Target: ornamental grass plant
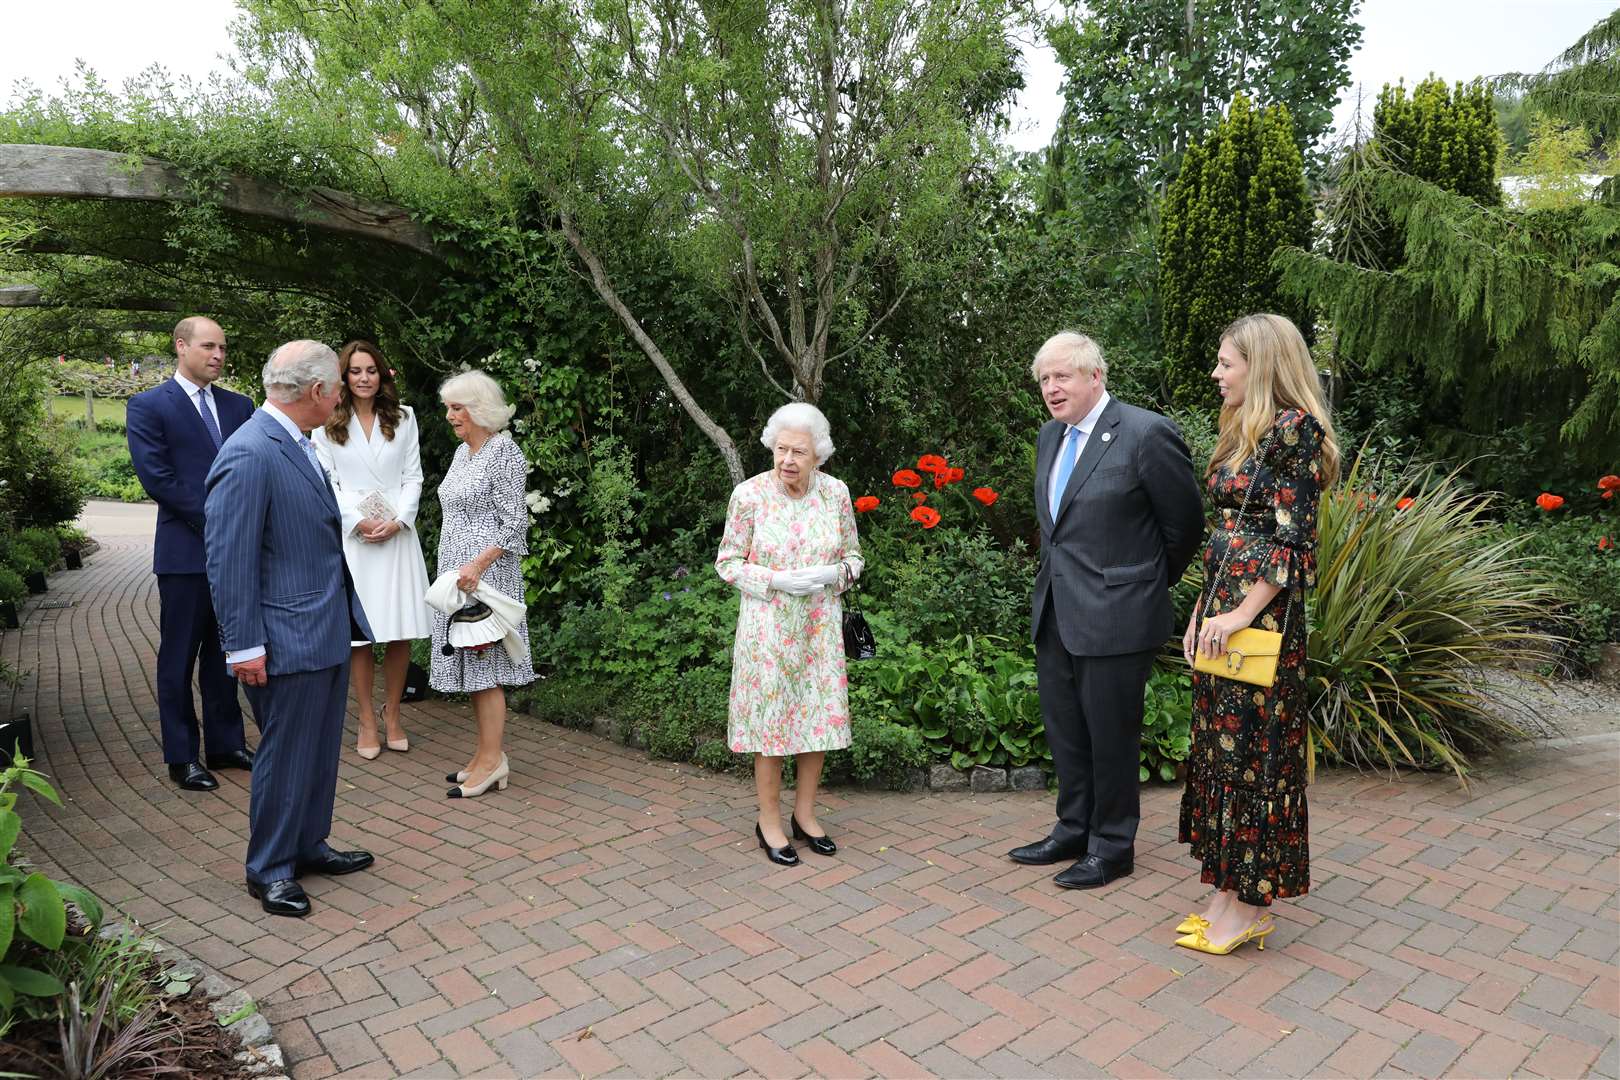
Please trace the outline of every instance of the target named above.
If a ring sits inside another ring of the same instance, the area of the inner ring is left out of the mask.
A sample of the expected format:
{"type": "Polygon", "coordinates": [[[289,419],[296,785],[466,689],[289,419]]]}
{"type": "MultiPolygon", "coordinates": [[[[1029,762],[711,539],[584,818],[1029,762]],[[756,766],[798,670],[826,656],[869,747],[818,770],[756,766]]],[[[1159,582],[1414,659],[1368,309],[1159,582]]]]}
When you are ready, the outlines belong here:
{"type": "Polygon", "coordinates": [[[1457,474],[1413,469],[1379,476],[1377,462],[1364,455],[1337,488],[1324,495],[1319,514],[1318,579],[1311,603],[1308,676],[1313,742],[1329,761],[1361,766],[1448,768],[1465,780],[1472,756],[1491,746],[1533,734],[1490,708],[1484,676],[1487,668],[1552,659],[1557,643],[1536,626],[1559,602],[1546,563],[1525,551],[1523,538],[1504,534],[1489,517],[1494,498],[1466,491],[1457,474]]]}

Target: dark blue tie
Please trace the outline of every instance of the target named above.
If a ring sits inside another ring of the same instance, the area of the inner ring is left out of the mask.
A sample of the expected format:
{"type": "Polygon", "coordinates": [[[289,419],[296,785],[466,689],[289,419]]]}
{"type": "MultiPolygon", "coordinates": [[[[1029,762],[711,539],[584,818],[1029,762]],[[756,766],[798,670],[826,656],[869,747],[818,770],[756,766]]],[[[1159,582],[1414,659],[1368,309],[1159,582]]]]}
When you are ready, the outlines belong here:
{"type": "Polygon", "coordinates": [[[223,439],[217,423],[209,406],[206,388],[199,388],[196,393],[198,408],[202,421],[217,451],[222,444],[223,439]]]}
{"type": "Polygon", "coordinates": [[[1071,427],[1066,430],[1065,441],[1060,454],[1055,487],[1051,496],[1050,505],[1051,516],[1055,519],[1068,483],[1076,463],[1079,443],[1078,429],[1071,427]]]}

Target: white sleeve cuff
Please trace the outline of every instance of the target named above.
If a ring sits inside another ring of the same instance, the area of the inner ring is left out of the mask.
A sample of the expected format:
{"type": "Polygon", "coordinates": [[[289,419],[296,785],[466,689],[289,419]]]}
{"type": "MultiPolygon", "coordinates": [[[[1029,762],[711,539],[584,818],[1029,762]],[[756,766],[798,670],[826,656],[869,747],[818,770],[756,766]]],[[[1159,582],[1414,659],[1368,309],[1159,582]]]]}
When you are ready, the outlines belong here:
{"type": "Polygon", "coordinates": [[[267,650],[264,646],[252,648],[225,653],[225,662],[229,665],[249,662],[265,655],[267,650]]]}

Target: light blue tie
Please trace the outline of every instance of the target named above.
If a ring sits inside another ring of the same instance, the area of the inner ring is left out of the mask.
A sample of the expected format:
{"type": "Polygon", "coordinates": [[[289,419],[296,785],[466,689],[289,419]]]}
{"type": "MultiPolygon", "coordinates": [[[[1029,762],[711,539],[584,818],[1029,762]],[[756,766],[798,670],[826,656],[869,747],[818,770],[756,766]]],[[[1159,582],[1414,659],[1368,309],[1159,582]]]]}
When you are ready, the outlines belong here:
{"type": "Polygon", "coordinates": [[[316,474],[324,482],[325,474],[320,464],[316,451],[308,437],[301,434],[299,438],[299,443],[316,474]]]}
{"type": "Polygon", "coordinates": [[[217,423],[209,406],[207,388],[199,388],[196,393],[199,412],[204,425],[217,450],[222,444],[222,435],[217,423]]]}
{"type": "Polygon", "coordinates": [[[1073,472],[1077,458],[1079,441],[1077,428],[1069,427],[1066,432],[1064,445],[1061,451],[1057,471],[1056,483],[1051,496],[1050,505],[1051,515],[1055,521],[1068,482],[1073,472]]]}

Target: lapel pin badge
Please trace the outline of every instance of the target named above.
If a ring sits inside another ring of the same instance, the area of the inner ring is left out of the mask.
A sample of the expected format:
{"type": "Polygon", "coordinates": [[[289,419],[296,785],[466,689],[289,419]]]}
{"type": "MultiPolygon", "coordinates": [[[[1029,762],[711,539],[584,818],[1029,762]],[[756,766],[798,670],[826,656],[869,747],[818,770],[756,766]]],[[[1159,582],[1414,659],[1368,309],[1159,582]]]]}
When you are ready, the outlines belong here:
{"type": "Polygon", "coordinates": [[[1105,443],[1110,441],[1112,437],[1112,434],[1108,432],[1104,432],[1101,437],[1103,442],[1105,443]]]}

